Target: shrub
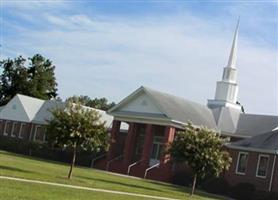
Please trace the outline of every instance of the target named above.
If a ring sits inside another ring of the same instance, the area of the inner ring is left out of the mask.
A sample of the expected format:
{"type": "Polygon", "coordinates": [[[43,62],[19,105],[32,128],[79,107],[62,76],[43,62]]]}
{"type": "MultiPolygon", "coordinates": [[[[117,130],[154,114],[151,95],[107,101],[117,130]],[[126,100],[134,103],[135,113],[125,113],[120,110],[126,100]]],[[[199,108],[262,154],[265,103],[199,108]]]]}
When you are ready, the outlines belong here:
{"type": "Polygon", "coordinates": [[[202,184],[203,189],[210,193],[212,193],[224,195],[228,195],[229,193],[230,188],[229,184],[224,178],[220,177],[218,178],[210,178],[204,181],[203,186],[202,184]]]}
{"type": "Polygon", "coordinates": [[[231,191],[230,196],[237,199],[238,200],[253,200],[253,197],[256,189],[254,185],[249,183],[238,183],[238,184],[232,187],[231,186],[231,191]]]}
{"type": "Polygon", "coordinates": [[[192,173],[182,170],[183,171],[180,171],[176,173],[175,174],[173,177],[173,183],[177,185],[186,186],[191,186],[192,182],[192,173]]]}

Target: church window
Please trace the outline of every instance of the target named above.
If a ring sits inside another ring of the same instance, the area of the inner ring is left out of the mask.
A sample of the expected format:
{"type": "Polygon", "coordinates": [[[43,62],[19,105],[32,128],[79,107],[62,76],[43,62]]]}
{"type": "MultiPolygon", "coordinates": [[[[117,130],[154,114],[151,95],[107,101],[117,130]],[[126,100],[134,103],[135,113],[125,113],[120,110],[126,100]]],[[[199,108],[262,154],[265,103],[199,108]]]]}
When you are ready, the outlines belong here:
{"type": "Polygon", "coordinates": [[[245,175],[247,167],[248,157],[248,153],[246,152],[239,152],[238,157],[236,170],[236,174],[238,174],[245,175]]]}
{"type": "Polygon", "coordinates": [[[258,158],[257,169],[256,173],[256,177],[265,178],[266,178],[268,165],[269,161],[269,157],[268,155],[264,155],[260,154],[258,158]]]}

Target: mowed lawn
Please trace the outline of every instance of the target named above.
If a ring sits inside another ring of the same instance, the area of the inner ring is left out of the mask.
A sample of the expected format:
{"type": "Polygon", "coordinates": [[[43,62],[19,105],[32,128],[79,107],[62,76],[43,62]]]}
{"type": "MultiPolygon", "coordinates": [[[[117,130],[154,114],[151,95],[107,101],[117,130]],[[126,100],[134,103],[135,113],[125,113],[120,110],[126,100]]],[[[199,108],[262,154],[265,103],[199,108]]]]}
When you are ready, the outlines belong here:
{"type": "MultiPolygon", "coordinates": [[[[189,198],[190,189],[188,188],[178,186],[154,181],[124,177],[89,168],[81,167],[76,167],[73,172],[73,176],[71,180],[66,179],[69,168],[67,164],[43,160],[31,157],[9,153],[4,151],[0,151],[0,175],[5,176],[44,181],[95,188],[142,194],[180,199],[204,200],[219,199],[224,199],[217,196],[205,193],[201,191],[197,191],[193,198],[189,198]]],[[[147,198],[91,191],[45,185],[34,183],[25,183],[12,180],[8,180],[0,179],[0,199],[18,200],[49,199],[54,200],[89,199],[99,200],[106,199],[122,199],[120,200],[129,199],[135,200],[140,199],[147,199],[147,198]]]]}

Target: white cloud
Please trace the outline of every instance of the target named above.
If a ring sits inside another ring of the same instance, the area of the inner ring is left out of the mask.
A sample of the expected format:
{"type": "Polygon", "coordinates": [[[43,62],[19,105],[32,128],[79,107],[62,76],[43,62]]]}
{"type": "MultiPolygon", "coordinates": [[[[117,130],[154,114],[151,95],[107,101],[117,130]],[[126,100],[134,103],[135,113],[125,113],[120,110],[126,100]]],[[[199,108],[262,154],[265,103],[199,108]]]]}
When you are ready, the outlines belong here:
{"type": "MultiPolygon", "coordinates": [[[[36,29],[24,29],[14,41],[8,40],[10,46],[29,55],[39,52],[53,60],[57,67],[56,71],[59,84],[59,93],[64,97],[76,94],[85,94],[91,96],[105,96],[117,101],[124,97],[142,84],[205,104],[207,98],[213,98],[216,82],[221,78],[222,70],[227,61],[234,27],[219,23],[214,23],[188,15],[157,18],[128,19],[112,18],[94,18],[85,14],[71,15],[55,15],[48,13],[41,16],[51,29],[44,30],[36,29]]],[[[238,70],[240,87],[240,101],[248,111],[258,113],[278,113],[277,96],[277,55],[273,50],[258,46],[248,38],[240,35],[238,70]]]]}

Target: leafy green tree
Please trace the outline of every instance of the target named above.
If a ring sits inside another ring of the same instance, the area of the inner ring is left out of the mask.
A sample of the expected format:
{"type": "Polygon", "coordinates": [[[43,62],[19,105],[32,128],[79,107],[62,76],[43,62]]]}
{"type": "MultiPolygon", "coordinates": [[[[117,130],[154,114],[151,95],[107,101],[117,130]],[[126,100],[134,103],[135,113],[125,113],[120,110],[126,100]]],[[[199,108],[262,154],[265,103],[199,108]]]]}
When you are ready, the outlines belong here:
{"type": "Polygon", "coordinates": [[[77,150],[81,150],[98,152],[99,151],[107,148],[108,140],[108,134],[105,125],[106,122],[101,121],[101,115],[96,111],[92,109],[85,108],[79,103],[75,104],[71,102],[67,102],[65,108],[59,108],[52,111],[53,119],[49,121],[46,132],[49,143],[56,146],[64,148],[64,147],[68,148],[72,150],[72,159],[68,176],[69,180],[72,175],[73,168],[75,164],[77,150]]]}
{"type": "Polygon", "coordinates": [[[105,97],[101,98],[97,98],[91,99],[90,97],[81,95],[82,96],[73,96],[68,98],[67,101],[79,102],[83,105],[91,107],[98,109],[107,111],[108,110],[114,106],[115,106],[115,103],[113,102],[109,103],[107,99],[105,97]]]}
{"type": "Polygon", "coordinates": [[[13,59],[8,59],[0,61],[0,66],[1,70],[0,81],[1,85],[0,90],[0,105],[6,104],[12,97],[19,93],[22,94],[47,100],[48,99],[55,98],[57,95],[57,85],[54,72],[55,67],[49,59],[45,59],[42,55],[37,54],[28,59],[27,67],[26,64],[27,60],[21,56],[13,59]]]}
{"type": "Polygon", "coordinates": [[[28,72],[31,84],[29,85],[31,85],[30,89],[32,96],[42,99],[48,99],[55,98],[57,95],[57,85],[55,77],[55,72],[54,74],[55,67],[50,60],[45,58],[39,54],[35,54],[32,58],[29,58],[30,62],[30,67],[28,68],[28,72]]]}
{"type": "Polygon", "coordinates": [[[178,131],[175,138],[173,142],[169,148],[169,152],[174,161],[181,163],[185,163],[192,169],[193,173],[193,182],[191,195],[194,194],[197,178],[203,178],[207,175],[211,175],[218,176],[224,170],[228,170],[231,162],[231,158],[227,152],[223,150],[223,145],[226,141],[220,137],[218,133],[214,132],[214,131],[204,127],[198,128],[194,127],[191,123],[188,123],[183,131],[178,131]]]}

